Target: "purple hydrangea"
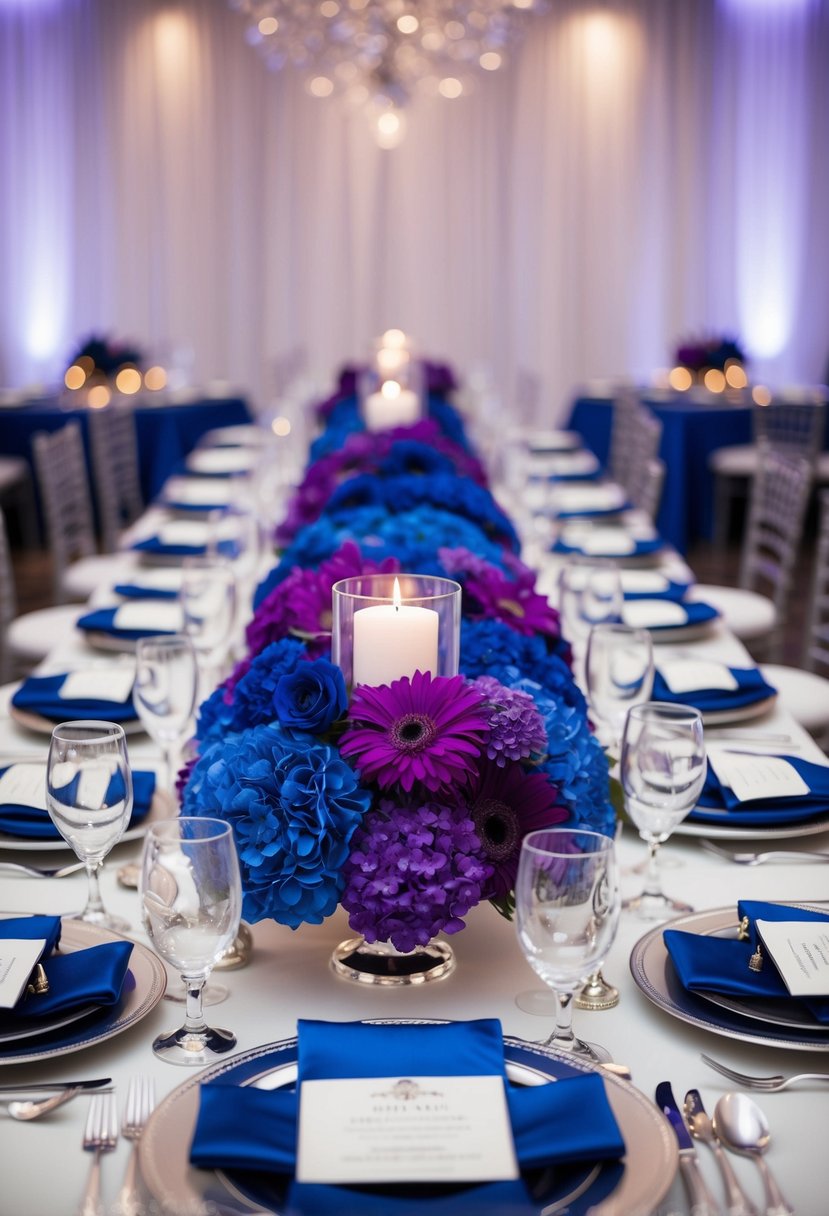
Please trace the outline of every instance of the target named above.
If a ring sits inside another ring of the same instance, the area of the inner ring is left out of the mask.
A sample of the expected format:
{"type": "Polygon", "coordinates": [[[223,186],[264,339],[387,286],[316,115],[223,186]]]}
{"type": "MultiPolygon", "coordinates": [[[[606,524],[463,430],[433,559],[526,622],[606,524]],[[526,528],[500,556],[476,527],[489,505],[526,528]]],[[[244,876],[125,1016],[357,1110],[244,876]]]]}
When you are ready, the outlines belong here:
{"type": "Polygon", "coordinates": [[[504,767],[508,761],[518,761],[541,757],[546,752],[547,736],[543,720],[531,695],[505,686],[496,679],[488,676],[481,676],[472,683],[486,698],[486,708],[489,714],[490,733],[485,742],[486,756],[500,767],[504,767]]]}

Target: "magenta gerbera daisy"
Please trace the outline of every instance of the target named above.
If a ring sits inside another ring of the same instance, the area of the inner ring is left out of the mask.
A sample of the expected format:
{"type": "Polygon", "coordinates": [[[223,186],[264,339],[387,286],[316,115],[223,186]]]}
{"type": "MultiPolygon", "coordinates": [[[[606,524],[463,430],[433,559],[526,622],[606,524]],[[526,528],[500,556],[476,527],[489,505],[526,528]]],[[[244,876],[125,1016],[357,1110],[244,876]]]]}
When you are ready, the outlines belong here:
{"type": "Polygon", "coordinates": [[[524,835],[536,829],[552,826],[568,818],[566,807],[557,804],[558,792],[546,774],[525,771],[519,762],[502,767],[489,760],[481,767],[479,781],[467,796],[471,816],[486,859],[493,867],[493,875],[484,892],[484,898],[498,900],[506,899],[514,887],[521,845],[524,835]]]}
{"type": "Polygon", "coordinates": [[[349,727],[341,738],[341,753],[353,760],[364,781],[375,780],[382,790],[398,784],[408,793],[418,784],[432,793],[466,784],[474,772],[489,732],[489,717],[484,707],[484,696],[462,677],[435,677],[419,671],[412,675],[378,687],[362,685],[355,690],[349,715],[349,727]]]}

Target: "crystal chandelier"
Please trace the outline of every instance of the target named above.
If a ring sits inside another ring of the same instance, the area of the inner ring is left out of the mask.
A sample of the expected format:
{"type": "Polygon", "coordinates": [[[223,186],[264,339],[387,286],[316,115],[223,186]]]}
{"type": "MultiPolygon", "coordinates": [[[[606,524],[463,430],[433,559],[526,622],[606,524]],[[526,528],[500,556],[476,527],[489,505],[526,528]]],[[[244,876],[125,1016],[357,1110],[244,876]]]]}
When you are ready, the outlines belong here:
{"type": "Polygon", "coordinates": [[[416,93],[428,93],[453,100],[471,91],[477,75],[499,70],[509,48],[521,38],[528,17],[545,7],[547,0],[230,0],[231,7],[241,12],[248,22],[247,40],[259,48],[268,66],[275,71],[291,66],[306,73],[309,93],[320,98],[339,94],[355,105],[367,107],[374,121],[379,142],[389,147],[398,142],[403,128],[403,109],[416,93]]]}

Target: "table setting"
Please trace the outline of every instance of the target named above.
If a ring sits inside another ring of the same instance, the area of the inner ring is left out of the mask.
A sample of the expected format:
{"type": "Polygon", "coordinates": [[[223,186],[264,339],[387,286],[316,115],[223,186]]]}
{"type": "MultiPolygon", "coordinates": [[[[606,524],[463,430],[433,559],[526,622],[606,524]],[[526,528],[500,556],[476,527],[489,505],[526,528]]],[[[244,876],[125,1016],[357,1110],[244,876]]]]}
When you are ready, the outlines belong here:
{"type": "MultiPolygon", "coordinates": [[[[88,1180],[104,1207],[124,1195],[137,1211],[184,1213],[422,1212],[652,1214],[819,1212],[829,1173],[818,1152],[822,1081],[786,1082],[793,1073],[829,1074],[826,993],[793,997],[777,966],[783,940],[807,957],[824,940],[829,846],[829,762],[783,709],[739,642],[703,604],[683,604],[693,576],[652,526],[563,520],[546,546],[529,518],[512,523],[506,505],[516,488],[493,496],[449,396],[426,392],[419,421],[368,431],[349,385],[325,404],[303,477],[270,523],[276,547],[240,563],[229,598],[187,552],[140,552],[171,564],[139,566],[86,615],[101,620],[0,699],[0,865],[4,886],[0,942],[36,937],[49,993],[27,993],[0,1013],[0,1117],[19,1168],[6,1180],[1,1208],[20,1216],[79,1206],[88,1180]],[[65,722],[95,748],[88,780],[66,784],[65,722]],[[612,575],[563,602],[562,575],[580,555],[612,575]],[[580,987],[597,972],[619,990],[616,1005],[579,1008],[580,987]],[[744,866],[730,856],[782,840],[780,861],[744,866]],[[657,854],[666,903],[637,914],[637,901],[650,894],[657,854]],[[222,961],[245,926],[253,943],[249,958],[226,969],[222,961]],[[48,1094],[59,1105],[25,1120],[8,1107],[48,1094]],[[205,985],[220,972],[227,999],[208,1005],[205,985]],[[782,1087],[755,1093],[751,1076],[781,1075],[782,1087]],[[737,842],[724,856],[701,847],[707,839],[737,842]],[[183,1009],[170,1003],[181,976],[187,993],[183,1009]],[[104,657],[99,634],[124,647],[104,657]],[[10,868],[24,858],[43,877],[10,868]],[[212,635],[219,603],[230,610],[212,635]],[[44,1001],[41,1026],[29,1007],[44,1001]]],[[[133,531],[136,537],[205,521],[159,514],[229,506],[253,469],[248,434],[232,432],[207,445],[133,531]],[[185,489],[190,474],[235,488],[226,495],[185,489]]],[[[568,435],[529,437],[571,490],[595,471],[568,435]]]]}

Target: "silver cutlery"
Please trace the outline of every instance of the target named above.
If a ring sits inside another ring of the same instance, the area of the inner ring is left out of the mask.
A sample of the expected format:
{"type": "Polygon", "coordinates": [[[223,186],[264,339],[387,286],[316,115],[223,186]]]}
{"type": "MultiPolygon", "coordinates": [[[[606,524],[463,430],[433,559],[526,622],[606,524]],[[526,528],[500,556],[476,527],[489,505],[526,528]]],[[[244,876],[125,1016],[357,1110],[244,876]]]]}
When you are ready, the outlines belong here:
{"type": "Polygon", "coordinates": [[[132,1148],[118,1199],[117,1211],[123,1216],[141,1216],[146,1209],[136,1187],[136,1179],[138,1156],[138,1142],[155,1105],[155,1093],[153,1079],[142,1075],[131,1078],[122,1121],[121,1133],[124,1138],[133,1142],[132,1148]]]}
{"type": "Polygon", "coordinates": [[[719,1216],[720,1208],[707,1186],[700,1171],[696,1152],[689,1132],[682,1115],[677,1105],[669,1082],[661,1082],[656,1086],[655,1096],[656,1102],[673,1129],[679,1148],[679,1165],[689,1198],[691,1210],[695,1216],[719,1216]]]}
{"type": "Polygon", "coordinates": [[[75,862],[56,868],[41,868],[14,862],[0,861],[0,872],[20,873],[39,878],[59,878],[69,875],[85,868],[85,864],[81,862],[75,862]]]}
{"type": "Polygon", "coordinates": [[[708,1145],[713,1152],[721,1173],[726,1192],[728,1216],[757,1216],[755,1207],[745,1194],[722,1148],[706,1111],[698,1089],[691,1089],[686,1093],[684,1103],[684,1113],[691,1135],[696,1139],[708,1145]]]}
{"type": "MultiPolygon", "coordinates": [[[[12,1119],[19,1121],[31,1121],[39,1118],[70,1101],[84,1091],[81,1086],[63,1088],[61,1092],[36,1102],[31,1100],[13,1100],[8,1102],[6,1106],[7,1112],[12,1119]]],[[[105,1089],[96,1092],[106,1093],[112,1091],[105,1089]]]]}
{"type": "Polygon", "coordinates": [[[726,727],[708,726],[706,730],[706,735],[716,742],[727,740],[735,740],[749,742],[756,742],[790,744],[794,742],[793,738],[790,734],[762,731],[734,730],[726,727]]]}
{"type": "Polygon", "coordinates": [[[95,1093],[92,1098],[83,1137],[83,1150],[94,1154],[86,1188],[78,1212],[80,1216],[103,1216],[100,1191],[101,1154],[115,1148],[118,1136],[117,1110],[113,1093],[101,1094],[95,1093]]]}
{"type": "Polygon", "coordinates": [[[11,1093],[28,1093],[34,1091],[56,1091],[69,1088],[86,1089],[97,1089],[111,1085],[111,1077],[93,1079],[77,1080],[65,1082],[46,1082],[22,1084],[0,1085],[0,1095],[11,1093]]]}
{"type": "Polygon", "coordinates": [[[787,1076],[780,1074],[765,1076],[759,1076],[740,1072],[727,1066],[702,1052],[701,1059],[710,1067],[734,1083],[750,1089],[767,1092],[777,1092],[802,1082],[829,1082],[829,1073],[806,1073],[787,1076]]]}
{"type": "Polygon", "coordinates": [[[794,1211],[785,1199],[763,1156],[768,1150],[770,1142],[770,1133],[767,1121],[762,1111],[751,1098],[744,1094],[729,1092],[721,1097],[716,1104],[714,1116],[714,1129],[723,1143],[737,1153],[751,1157],[755,1161],[763,1183],[766,1204],[765,1216],[794,1216],[794,1211]]]}
{"type": "Polygon", "coordinates": [[[813,863],[820,862],[829,863],[829,853],[817,850],[810,851],[806,850],[799,851],[791,850],[774,850],[759,852],[735,852],[717,845],[703,838],[700,843],[704,850],[729,861],[741,865],[753,866],[773,862],[794,862],[813,863]]]}

